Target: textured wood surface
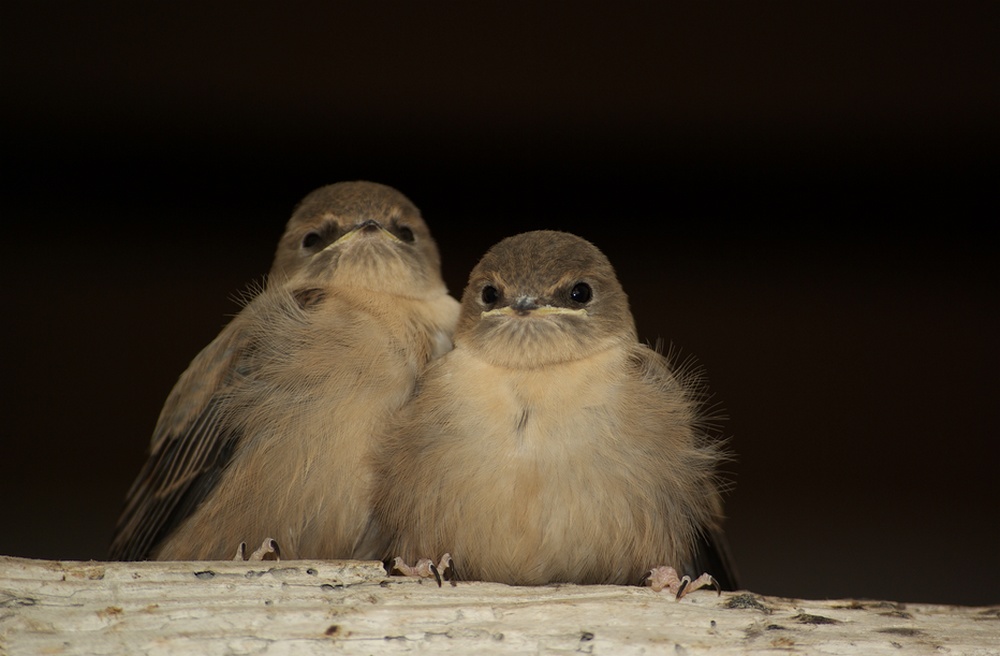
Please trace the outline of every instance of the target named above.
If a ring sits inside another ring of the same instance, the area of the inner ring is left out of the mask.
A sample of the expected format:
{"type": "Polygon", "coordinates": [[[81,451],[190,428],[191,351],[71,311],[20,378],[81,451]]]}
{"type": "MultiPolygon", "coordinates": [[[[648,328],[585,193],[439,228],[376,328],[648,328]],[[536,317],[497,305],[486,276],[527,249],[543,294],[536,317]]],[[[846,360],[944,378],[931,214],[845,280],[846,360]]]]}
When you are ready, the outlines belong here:
{"type": "Polygon", "coordinates": [[[532,588],[483,583],[462,583],[452,586],[386,576],[380,563],[352,561],[177,562],[163,563],[60,562],[0,557],[0,654],[385,654],[423,651],[482,655],[491,653],[694,654],[706,653],[953,654],[1000,655],[1000,607],[963,607],[848,600],[811,601],[766,597],[745,592],[717,594],[699,590],[677,602],[669,595],[638,587],[557,585],[532,588]]]}

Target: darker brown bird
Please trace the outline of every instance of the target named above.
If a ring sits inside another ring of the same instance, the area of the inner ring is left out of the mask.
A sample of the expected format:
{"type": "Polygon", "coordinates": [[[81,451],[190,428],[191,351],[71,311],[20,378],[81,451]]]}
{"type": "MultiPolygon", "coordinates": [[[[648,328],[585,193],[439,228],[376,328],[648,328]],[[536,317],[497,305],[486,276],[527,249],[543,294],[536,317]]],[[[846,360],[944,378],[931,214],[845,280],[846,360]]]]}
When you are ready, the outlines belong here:
{"type": "Polygon", "coordinates": [[[154,431],[149,459],[131,488],[111,546],[110,558],[178,560],[231,558],[241,543],[258,544],[274,538],[285,558],[371,558],[356,547],[369,517],[372,473],[368,465],[373,436],[378,435],[412,392],[417,376],[428,361],[448,350],[459,307],[442,283],[438,250],[417,208],[397,190],[365,181],[328,185],[308,195],[296,209],[279,244],[267,285],[191,363],[168,397],[154,431]]]}

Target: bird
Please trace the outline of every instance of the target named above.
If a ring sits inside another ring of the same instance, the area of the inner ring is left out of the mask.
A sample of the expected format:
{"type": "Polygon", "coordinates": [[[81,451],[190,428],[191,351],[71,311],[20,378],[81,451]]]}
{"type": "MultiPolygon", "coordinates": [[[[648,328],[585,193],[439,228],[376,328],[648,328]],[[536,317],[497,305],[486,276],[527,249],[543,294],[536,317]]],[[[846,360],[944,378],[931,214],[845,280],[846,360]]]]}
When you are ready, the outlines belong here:
{"type": "Polygon", "coordinates": [[[424,572],[453,564],[456,578],[522,585],[558,583],[651,585],[657,589],[668,587],[679,596],[706,584],[735,588],[735,575],[722,531],[724,483],[718,469],[729,456],[708,410],[703,373],[693,368],[676,367],[656,348],[639,342],[628,299],[608,258],[591,242],[567,232],[538,230],[507,237],[489,249],[469,275],[452,350],[427,366],[412,397],[373,452],[377,482],[373,489],[373,513],[365,539],[384,561],[404,573],[424,572]]]}
{"type": "Polygon", "coordinates": [[[257,553],[275,551],[285,558],[363,558],[357,547],[369,517],[372,477],[369,454],[375,436],[410,396],[419,373],[428,362],[449,350],[460,307],[442,280],[439,250],[418,208],[395,188],[368,181],[351,181],[324,186],[308,194],[295,208],[280,240],[265,283],[181,375],[166,400],[153,431],[148,458],[129,491],[109,549],[110,560],[217,560],[243,554],[246,544],[262,544],[257,553]]]}

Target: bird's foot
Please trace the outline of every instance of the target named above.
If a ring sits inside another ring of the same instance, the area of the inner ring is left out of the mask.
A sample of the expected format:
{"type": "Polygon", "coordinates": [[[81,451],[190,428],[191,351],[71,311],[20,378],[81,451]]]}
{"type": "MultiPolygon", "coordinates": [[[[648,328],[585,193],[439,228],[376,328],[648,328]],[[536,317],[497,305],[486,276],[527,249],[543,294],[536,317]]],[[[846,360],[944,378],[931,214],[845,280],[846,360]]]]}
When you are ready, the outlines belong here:
{"type": "Polygon", "coordinates": [[[280,549],[278,544],[273,538],[265,538],[260,547],[250,554],[249,558],[245,557],[245,553],[247,547],[245,542],[241,542],[238,546],[235,557],[232,560],[241,562],[246,561],[280,560],[280,549]]]}
{"type": "Polygon", "coordinates": [[[718,594],[721,594],[721,588],[717,580],[706,572],[693,580],[687,575],[680,577],[675,569],[669,566],[662,566],[651,569],[644,579],[656,593],[666,589],[675,594],[675,599],[679,600],[687,593],[709,585],[714,586],[718,594]]]}
{"type": "Polygon", "coordinates": [[[454,563],[450,554],[445,553],[436,565],[430,558],[419,559],[414,566],[407,565],[401,557],[396,557],[393,562],[392,569],[408,577],[429,578],[433,577],[440,588],[442,584],[442,579],[451,581],[454,586],[455,570],[454,563]]]}

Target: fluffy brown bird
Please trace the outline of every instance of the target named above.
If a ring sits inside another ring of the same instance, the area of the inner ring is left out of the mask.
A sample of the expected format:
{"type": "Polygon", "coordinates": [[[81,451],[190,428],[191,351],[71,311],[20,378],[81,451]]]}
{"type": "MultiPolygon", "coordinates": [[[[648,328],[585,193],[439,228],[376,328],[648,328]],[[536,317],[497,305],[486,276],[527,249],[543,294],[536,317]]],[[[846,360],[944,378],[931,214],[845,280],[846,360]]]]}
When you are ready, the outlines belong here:
{"type": "Polygon", "coordinates": [[[295,210],[280,241],[267,285],[192,362],[169,394],[154,431],[150,456],[130,491],[109,552],[112,559],[201,560],[231,558],[240,543],[256,544],[275,538],[284,557],[320,558],[372,557],[357,550],[357,543],[369,519],[372,473],[368,465],[372,440],[412,393],[417,375],[430,360],[449,350],[460,304],[448,294],[441,276],[438,250],[417,208],[395,189],[366,181],[325,186],[309,194],[295,210]]]}
{"type": "MultiPolygon", "coordinates": [[[[716,467],[725,456],[717,440],[710,438],[700,411],[702,395],[697,375],[674,372],[662,354],[639,343],[626,296],[608,259],[592,244],[567,232],[537,231],[506,238],[488,251],[472,272],[463,296],[454,350],[429,365],[418,384],[418,392],[401,414],[378,454],[374,520],[368,538],[381,543],[383,560],[398,556],[405,562],[451,554],[461,578],[527,585],[555,582],[638,584],[657,566],[672,565],[687,575],[709,569],[728,588],[734,584],[720,550],[722,505],[716,467]]],[[[711,580],[698,579],[690,589],[711,580]]],[[[663,581],[661,569],[653,578],[663,581]]]]}

